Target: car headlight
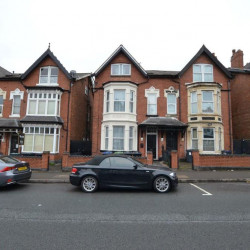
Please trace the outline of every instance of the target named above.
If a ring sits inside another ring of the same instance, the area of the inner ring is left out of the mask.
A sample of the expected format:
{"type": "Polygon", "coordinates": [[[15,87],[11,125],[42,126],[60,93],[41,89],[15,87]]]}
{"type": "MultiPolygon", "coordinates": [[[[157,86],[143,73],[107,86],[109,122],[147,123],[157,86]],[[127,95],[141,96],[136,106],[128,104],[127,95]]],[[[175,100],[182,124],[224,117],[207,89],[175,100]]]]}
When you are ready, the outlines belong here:
{"type": "Polygon", "coordinates": [[[171,176],[174,178],[176,178],[176,173],[175,172],[171,172],[170,175],[171,176]]]}

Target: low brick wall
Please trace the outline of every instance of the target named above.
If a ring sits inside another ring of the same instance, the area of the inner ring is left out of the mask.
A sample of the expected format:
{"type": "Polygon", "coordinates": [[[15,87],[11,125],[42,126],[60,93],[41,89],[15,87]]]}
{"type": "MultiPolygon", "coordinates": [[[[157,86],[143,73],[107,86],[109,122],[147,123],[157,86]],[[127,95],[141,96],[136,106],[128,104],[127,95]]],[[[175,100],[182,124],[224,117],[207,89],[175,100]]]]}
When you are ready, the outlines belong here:
{"type": "Polygon", "coordinates": [[[16,155],[15,158],[21,161],[25,161],[29,163],[31,169],[34,170],[42,170],[46,171],[48,170],[49,162],[49,154],[48,152],[44,152],[42,155],[38,155],[30,156],[24,154],[22,155],[16,155]]]}
{"type": "MultiPolygon", "coordinates": [[[[68,152],[64,152],[63,154],[62,163],[62,170],[65,171],[70,171],[72,167],[75,163],[84,163],[88,161],[94,157],[95,156],[88,156],[70,155],[68,152]]],[[[153,162],[153,160],[151,152],[149,153],[149,158],[143,157],[133,157],[137,160],[143,163],[144,164],[152,164],[153,162]]]]}
{"type": "Polygon", "coordinates": [[[192,152],[193,160],[193,168],[198,170],[217,169],[250,169],[250,156],[248,155],[214,155],[216,154],[208,155],[200,155],[198,151],[194,151],[192,152]]]}

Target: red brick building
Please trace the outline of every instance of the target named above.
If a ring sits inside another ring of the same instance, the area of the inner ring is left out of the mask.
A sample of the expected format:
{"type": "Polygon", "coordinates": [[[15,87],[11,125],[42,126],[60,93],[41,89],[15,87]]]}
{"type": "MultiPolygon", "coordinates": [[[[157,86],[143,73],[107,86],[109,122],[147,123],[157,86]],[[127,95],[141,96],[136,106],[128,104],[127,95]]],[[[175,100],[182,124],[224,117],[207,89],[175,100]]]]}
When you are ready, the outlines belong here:
{"type": "Polygon", "coordinates": [[[232,78],[231,74],[204,45],[181,71],[170,71],[144,70],[131,54],[121,45],[114,52],[101,66],[94,74],[95,80],[93,110],[93,119],[92,154],[99,154],[104,151],[127,151],[131,152],[140,151],[143,156],[147,156],[147,151],[153,151],[154,159],[161,159],[163,154],[167,151],[178,150],[178,157],[184,158],[188,149],[199,149],[200,153],[220,154],[222,150],[232,150],[232,121],[231,116],[229,84],[232,78]]]}
{"type": "Polygon", "coordinates": [[[44,151],[50,151],[51,155],[51,160],[61,160],[63,152],[70,152],[70,142],[73,140],[90,140],[92,94],[91,85],[90,74],[78,74],[74,71],[68,72],[60,62],[48,48],[23,74],[12,74],[0,67],[0,138],[1,136],[0,152],[4,154],[40,154],[44,151]]]}
{"type": "Polygon", "coordinates": [[[243,56],[243,51],[239,50],[237,51],[233,50],[231,61],[231,68],[228,69],[234,77],[231,83],[232,107],[233,131],[233,135],[235,140],[242,140],[246,139],[250,140],[250,62],[244,65],[243,56]]]}

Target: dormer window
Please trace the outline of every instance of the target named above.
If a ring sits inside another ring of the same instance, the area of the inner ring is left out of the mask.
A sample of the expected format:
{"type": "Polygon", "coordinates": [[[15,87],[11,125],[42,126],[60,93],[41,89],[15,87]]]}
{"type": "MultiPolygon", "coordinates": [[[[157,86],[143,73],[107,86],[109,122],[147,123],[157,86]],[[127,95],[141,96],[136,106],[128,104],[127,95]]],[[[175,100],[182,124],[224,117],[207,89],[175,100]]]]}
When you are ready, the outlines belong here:
{"type": "Polygon", "coordinates": [[[43,67],[40,69],[40,73],[39,84],[51,84],[53,85],[58,83],[58,69],[57,67],[53,67],[49,66],[47,67],[43,67]]]}
{"type": "Polygon", "coordinates": [[[131,75],[131,65],[129,64],[112,64],[111,67],[111,75],[114,76],[127,76],[131,75]]]}
{"type": "Polygon", "coordinates": [[[197,64],[193,65],[193,82],[213,82],[213,66],[208,64],[197,64]]]}

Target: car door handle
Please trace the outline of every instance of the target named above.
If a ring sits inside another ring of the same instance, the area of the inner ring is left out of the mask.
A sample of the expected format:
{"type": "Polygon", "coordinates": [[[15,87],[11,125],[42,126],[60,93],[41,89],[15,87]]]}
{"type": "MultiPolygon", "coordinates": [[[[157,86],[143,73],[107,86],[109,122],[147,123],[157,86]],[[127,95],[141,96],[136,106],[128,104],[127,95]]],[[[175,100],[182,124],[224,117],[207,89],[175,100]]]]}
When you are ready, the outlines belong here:
{"type": "Polygon", "coordinates": [[[148,173],[151,171],[146,171],[148,173]]]}

